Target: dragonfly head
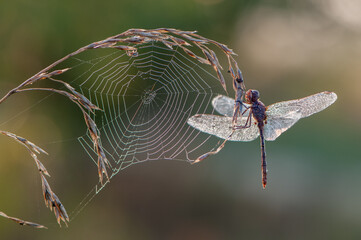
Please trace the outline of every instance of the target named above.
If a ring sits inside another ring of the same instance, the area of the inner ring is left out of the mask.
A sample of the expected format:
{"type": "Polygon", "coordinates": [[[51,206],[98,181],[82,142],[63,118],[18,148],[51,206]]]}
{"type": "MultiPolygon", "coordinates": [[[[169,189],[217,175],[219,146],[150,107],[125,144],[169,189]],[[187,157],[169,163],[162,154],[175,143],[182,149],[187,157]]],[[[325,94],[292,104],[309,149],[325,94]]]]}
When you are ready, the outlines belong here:
{"type": "Polygon", "coordinates": [[[257,101],[259,98],[259,91],[250,89],[250,90],[247,91],[245,96],[246,102],[250,104],[257,101]]]}

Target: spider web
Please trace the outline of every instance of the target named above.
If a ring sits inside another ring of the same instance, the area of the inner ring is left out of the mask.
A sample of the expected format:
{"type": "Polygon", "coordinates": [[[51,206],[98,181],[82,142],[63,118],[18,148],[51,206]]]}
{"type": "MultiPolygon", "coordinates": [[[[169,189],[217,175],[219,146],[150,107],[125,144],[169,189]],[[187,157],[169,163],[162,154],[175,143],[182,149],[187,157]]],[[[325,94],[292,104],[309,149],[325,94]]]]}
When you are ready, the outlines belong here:
{"type": "MultiPolygon", "coordinates": [[[[178,46],[171,49],[160,43],[154,41],[137,46],[138,52],[136,56],[129,55],[124,51],[120,51],[116,49],[99,49],[85,52],[70,58],[72,68],[64,74],[65,77],[70,74],[68,82],[102,110],[90,114],[100,130],[100,138],[101,144],[111,165],[110,179],[129,166],[146,161],[155,160],[175,160],[191,162],[217,145],[218,139],[195,129],[187,124],[188,118],[198,113],[214,113],[211,105],[212,99],[219,94],[225,93],[214,70],[211,66],[202,63],[186,54],[178,46]]],[[[77,139],[96,166],[99,157],[94,150],[92,139],[89,132],[77,139]]],[[[86,198],[81,202],[86,204],[107,185],[98,182],[86,198]]]]}

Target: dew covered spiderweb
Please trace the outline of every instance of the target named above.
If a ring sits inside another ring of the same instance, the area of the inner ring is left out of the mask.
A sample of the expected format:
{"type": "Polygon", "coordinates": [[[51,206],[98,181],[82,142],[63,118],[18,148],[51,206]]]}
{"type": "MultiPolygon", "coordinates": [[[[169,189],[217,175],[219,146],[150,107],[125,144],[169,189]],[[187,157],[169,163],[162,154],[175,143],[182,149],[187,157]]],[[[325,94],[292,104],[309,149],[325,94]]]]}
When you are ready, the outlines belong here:
{"type": "Polygon", "coordinates": [[[191,32],[186,32],[173,29],[158,29],[152,30],[132,29],[123,33],[86,46],[64,57],[24,82],[28,84],[44,79],[59,83],[62,90],[57,92],[67,97],[82,109],[88,131],[77,139],[86,153],[98,168],[100,179],[81,203],[75,215],[96,195],[102,190],[107,183],[123,169],[138,163],[155,160],[174,160],[193,162],[196,158],[215,147],[219,141],[216,137],[200,132],[187,124],[187,119],[196,114],[206,113],[212,114],[214,110],[211,105],[212,99],[219,94],[225,94],[226,84],[222,73],[228,70],[229,74],[225,74],[226,80],[235,79],[240,73],[237,64],[232,57],[233,52],[224,45],[191,32]],[[102,110],[95,110],[90,104],[95,105],[102,110]],[[224,63],[223,69],[217,58],[224,63]],[[106,180],[102,181],[103,174],[107,176],[106,180]],[[65,88],[69,93],[64,93],[65,88]]]}
{"type": "MultiPolygon", "coordinates": [[[[138,55],[129,57],[125,52],[116,51],[104,57],[88,61],[77,59],[90,69],[71,82],[72,86],[78,86],[81,93],[93,103],[103,110],[103,112],[98,111],[93,116],[99,128],[103,147],[112,166],[111,178],[127,167],[134,164],[150,160],[157,160],[161,159],[170,160],[191,161],[198,157],[203,151],[202,147],[210,136],[202,134],[187,124],[187,119],[197,113],[212,113],[211,101],[215,96],[224,91],[213,69],[188,56],[176,47],[172,50],[159,43],[152,42],[138,47],[138,55]]],[[[80,137],[79,141],[92,160],[97,163],[97,155],[94,150],[91,136],[87,134],[80,137]]]]}

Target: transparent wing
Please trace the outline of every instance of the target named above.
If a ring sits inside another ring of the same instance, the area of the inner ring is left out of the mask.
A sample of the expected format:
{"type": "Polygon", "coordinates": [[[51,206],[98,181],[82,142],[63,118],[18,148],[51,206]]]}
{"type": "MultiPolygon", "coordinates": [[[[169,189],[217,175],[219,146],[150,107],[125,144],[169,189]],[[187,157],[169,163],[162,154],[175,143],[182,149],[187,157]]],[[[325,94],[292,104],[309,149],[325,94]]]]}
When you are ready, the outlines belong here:
{"type": "Polygon", "coordinates": [[[335,102],[338,96],[334,93],[325,91],[325,92],[318,93],[304,98],[294,100],[279,102],[268,106],[267,113],[268,116],[283,116],[288,114],[292,112],[298,112],[301,114],[301,118],[304,118],[323,110],[335,102]]]}
{"type": "MultiPolygon", "coordinates": [[[[223,139],[227,139],[232,132],[232,118],[230,117],[221,116],[204,114],[197,114],[188,119],[188,124],[193,127],[201,131],[218,137],[223,139]]],[[[259,132],[258,127],[254,123],[253,117],[251,120],[251,125],[249,128],[241,129],[237,129],[229,140],[232,141],[251,141],[255,139],[259,136],[259,132]]],[[[247,117],[243,116],[241,120],[241,124],[239,125],[243,125],[246,123],[247,117]]]]}
{"type": "MultiPolygon", "coordinates": [[[[223,95],[219,95],[212,99],[212,105],[215,110],[222,115],[230,117],[234,116],[233,115],[235,100],[232,98],[223,95]]],[[[248,104],[243,102],[244,105],[248,107],[251,106],[248,104]]]]}
{"type": "Polygon", "coordinates": [[[230,117],[234,116],[233,115],[234,106],[235,102],[234,99],[228,97],[223,95],[218,95],[217,97],[213,98],[212,103],[213,108],[219,113],[222,115],[230,117]]]}
{"type": "Polygon", "coordinates": [[[302,116],[300,111],[294,111],[292,112],[288,112],[287,114],[283,115],[273,115],[271,114],[267,116],[267,122],[264,127],[264,134],[265,140],[269,141],[273,141],[277,138],[284,132],[296,123],[301,117],[302,116]]]}

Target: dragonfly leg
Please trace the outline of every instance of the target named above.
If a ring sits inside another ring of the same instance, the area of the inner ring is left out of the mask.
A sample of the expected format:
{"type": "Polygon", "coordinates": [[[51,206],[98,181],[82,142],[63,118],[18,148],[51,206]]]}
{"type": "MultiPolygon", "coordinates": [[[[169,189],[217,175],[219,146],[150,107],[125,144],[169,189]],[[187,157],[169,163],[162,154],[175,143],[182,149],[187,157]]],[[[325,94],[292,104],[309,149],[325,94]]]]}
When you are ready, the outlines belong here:
{"type": "Polygon", "coordinates": [[[242,102],[242,105],[245,109],[245,111],[243,111],[242,115],[245,115],[243,114],[251,108],[249,107],[248,107],[244,104],[242,102]]]}
{"type": "Polygon", "coordinates": [[[237,123],[237,119],[239,115],[243,116],[245,113],[245,112],[249,110],[250,108],[245,105],[244,105],[242,101],[238,101],[238,99],[235,103],[232,124],[234,127],[237,123]],[[242,113],[241,110],[242,109],[245,108],[245,109],[242,113]]]}
{"type": "Polygon", "coordinates": [[[251,111],[247,118],[247,120],[245,124],[246,125],[241,126],[243,125],[235,126],[233,128],[234,130],[239,129],[249,128],[251,125],[251,118],[252,114],[251,111]]]}

